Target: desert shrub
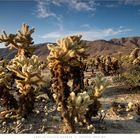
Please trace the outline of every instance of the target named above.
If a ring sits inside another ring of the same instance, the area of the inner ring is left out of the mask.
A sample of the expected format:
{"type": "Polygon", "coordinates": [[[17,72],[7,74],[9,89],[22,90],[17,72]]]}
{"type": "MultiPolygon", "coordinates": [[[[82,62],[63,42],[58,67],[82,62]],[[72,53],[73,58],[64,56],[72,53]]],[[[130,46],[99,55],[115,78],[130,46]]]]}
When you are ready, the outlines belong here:
{"type": "Polygon", "coordinates": [[[138,87],[140,87],[140,66],[138,65],[129,65],[129,69],[126,70],[128,71],[126,71],[121,75],[113,78],[114,83],[119,85],[133,88],[138,87]]]}

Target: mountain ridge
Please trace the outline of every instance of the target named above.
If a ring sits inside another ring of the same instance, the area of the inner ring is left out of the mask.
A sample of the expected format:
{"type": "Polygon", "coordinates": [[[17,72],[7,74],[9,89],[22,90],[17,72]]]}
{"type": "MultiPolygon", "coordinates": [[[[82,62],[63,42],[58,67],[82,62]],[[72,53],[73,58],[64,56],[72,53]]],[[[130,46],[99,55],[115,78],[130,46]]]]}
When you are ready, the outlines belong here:
{"type": "MultiPolygon", "coordinates": [[[[112,55],[114,56],[119,54],[126,55],[130,54],[131,51],[135,48],[140,48],[140,36],[137,36],[133,37],[127,37],[117,38],[113,38],[109,40],[103,40],[103,39],[91,41],[83,40],[86,42],[86,46],[88,46],[86,51],[92,56],[99,55],[112,55]]],[[[44,43],[36,44],[34,45],[35,49],[35,54],[39,56],[42,60],[46,59],[46,58],[49,53],[49,51],[47,47],[47,44],[51,42],[46,42],[48,43],[44,43]]],[[[0,58],[4,57],[5,58],[9,59],[13,58],[16,52],[16,50],[10,51],[9,52],[8,48],[0,48],[0,58]]]]}

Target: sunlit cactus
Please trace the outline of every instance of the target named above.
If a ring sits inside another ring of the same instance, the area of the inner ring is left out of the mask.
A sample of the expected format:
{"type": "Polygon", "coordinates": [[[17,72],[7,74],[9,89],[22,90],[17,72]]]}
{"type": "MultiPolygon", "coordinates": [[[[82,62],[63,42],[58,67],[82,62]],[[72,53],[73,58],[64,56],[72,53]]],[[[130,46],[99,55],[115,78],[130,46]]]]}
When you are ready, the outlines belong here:
{"type": "Polygon", "coordinates": [[[135,59],[134,60],[132,63],[135,65],[140,65],[140,57],[138,57],[135,59]]]}
{"type": "Polygon", "coordinates": [[[16,77],[15,83],[16,81],[16,85],[19,90],[20,99],[19,104],[20,104],[19,111],[21,113],[23,113],[23,115],[31,111],[32,111],[33,106],[35,98],[35,94],[39,89],[41,87],[41,83],[43,83],[43,78],[41,74],[40,64],[39,60],[37,56],[33,55],[31,58],[21,57],[23,56],[18,56],[11,60],[8,66],[7,65],[8,70],[14,72],[16,76],[15,79],[16,77]]]}
{"type": "Polygon", "coordinates": [[[29,26],[26,24],[22,24],[22,26],[21,31],[17,30],[18,31],[14,34],[11,34],[7,35],[7,34],[4,30],[1,36],[0,37],[0,43],[3,43],[4,41],[5,45],[5,46],[9,46],[10,51],[12,49],[17,49],[18,53],[18,55],[22,55],[22,56],[24,55],[28,57],[30,57],[31,56],[33,52],[33,48],[32,46],[34,42],[33,43],[33,38],[31,36],[34,31],[34,28],[30,29],[29,30],[29,26]]]}
{"type": "Polygon", "coordinates": [[[130,61],[134,61],[138,56],[139,50],[139,48],[135,48],[131,53],[129,56],[130,61]]]}
{"type": "Polygon", "coordinates": [[[63,119],[64,125],[64,132],[68,132],[70,133],[75,131],[74,126],[73,127],[74,120],[73,116],[70,116],[67,106],[67,100],[69,96],[70,92],[70,87],[68,86],[68,82],[70,78],[70,76],[73,80],[73,87],[77,86],[77,84],[80,85],[82,85],[83,81],[82,82],[83,75],[81,71],[81,57],[82,59],[85,55],[85,44],[81,39],[82,36],[80,35],[76,35],[78,36],[72,36],[66,37],[60,40],[58,40],[56,44],[49,44],[48,47],[49,51],[50,49],[50,53],[47,59],[48,59],[48,67],[51,71],[52,72],[53,82],[52,86],[54,94],[54,97],[58,106],[61,108],[61,114],[63,119]],[[78,68],[78,74],[76,78],[75,76],[75,69],[77,70],[78,68]],[[78,84],[77,81],[76,81],[78,78],[78,84]]]}
{"type": "Polygon", "coordinates": [[[67,65],[70,65],[75,66],[80,65],[80,57],[83,56],[84,56],[85,50],[84,48],[85,44],[84,42],[80,40],[82,36],[80,35],[76,35],[78,36],[72,36],[66,37],[60,40],[58,40],[57,44],[48,44],[48,48],[50,51],[50,53],[47,59],[48,59],[49,63],[48,67],[51,69],[51,67],[52,69],[54,64],[58,63],[58,61],[65,64],[66,65],[65,63],[67,63],[67,65]]]}
{"type": "Polygon", "coordinates": [[[93,104],[94,100],[91,99],[89,95],[85,90],[84,92],[80,93],[77,94],[77,95],[73,92],[71,92],[67,102],[68,102],[67,107],[68,105],[68,109],[70,116],[73,116],[74,118],[75,123],[78,123],[80,125],[84,125],[84,124],[88,127],[90,125],[88,121],[86,120],[86,116],[85,116],[88,110],[89,105],[93,104]]]}
{"type": "Polygon", "coordinates": [[[102,74],[96,74],[96,76],[94,80],[94,84],[93,82],[94,86],[93,97],[97,97],[98,98],[102,96],[102,93],[106,88],[109,84],[109,81],[104,78],[102,74]]]}

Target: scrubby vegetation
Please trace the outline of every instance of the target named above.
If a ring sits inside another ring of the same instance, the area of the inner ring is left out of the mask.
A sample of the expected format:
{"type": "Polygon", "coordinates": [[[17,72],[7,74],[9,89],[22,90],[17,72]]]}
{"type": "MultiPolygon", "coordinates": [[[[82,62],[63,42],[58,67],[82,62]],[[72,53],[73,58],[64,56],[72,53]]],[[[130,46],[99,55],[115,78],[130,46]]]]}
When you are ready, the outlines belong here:
{"type": "MultiPolygon", "coordinates": [[[[5,60],[1,59],[0,64],[0,119],[6,121],[14,121],[13,118],[23,118],[28,119],[35,111],[39,116],[41,111],[36,111],[36,102],[38,101],[44,102],[44,97],[47,102],[44,107],[46,118],[43,119],[43,126],[39,132],[43,131],[47,121],[47,117],[51,114],[47,109],[51,106],[55,107],[54,112],[60,117],[59,122],[61,122],[62,133],[76,133],[80,127],[90,133],[96,132],[96,123],[95,118],[98,120],[103,122],[105,118],[106,114],[104,110],[102,110],[102,105],[100,99],[107,88],[113,86],[119,86],[135,88],[140,86],[140,58],[138,54],[139,49],[134,49],[129,56],[124,56],[119,59],[108,55],[106,56],[89,56],[86,52],[87,47],[85,41],[83,41],[81,35],[76,35],[65,37],[59,40],[54,44],[49,44],[47,45],[49,52],[46,62],[42,62],[39,57],[34,54],[33,39],[31,36],[35,29],[29,29],[29,25],[23,24],[21,30],[16,32],[17,33],[7,35],[4,30],[0,38],[0,43],[3,43],[11,49],[16,49],[17,53],[12,60],[5,60]]],[[[128,112],[135,108],[136,108],[138,115],[140,111],[138,103],[133,109],[134,103],[129,103],[125,108],[122,104],[112,103],[113,111],[116,112],[120,109],[119,114],[124,109],[128,112]]]]}

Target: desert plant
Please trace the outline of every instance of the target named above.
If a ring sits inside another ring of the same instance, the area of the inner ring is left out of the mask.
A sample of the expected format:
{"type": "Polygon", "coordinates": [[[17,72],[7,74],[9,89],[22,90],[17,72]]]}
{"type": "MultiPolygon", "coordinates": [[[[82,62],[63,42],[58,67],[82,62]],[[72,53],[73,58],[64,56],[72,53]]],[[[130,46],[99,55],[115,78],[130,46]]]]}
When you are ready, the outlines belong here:
{"type": "Polygon", "coordinates": [[[17,30],[16,34],[9,34],[8,36],[4,30],[2,34],[0,37],[0,43],[3,43],[4,41],[5,45],[5,46],[9,46],[10,51],[12,49],[17,49],[18,53],[17,55],[23,55],[21,56],[31,57],[32,53],[33,53],[33,49],[32,44],[34,43],[32,38],[31,36],[34,31],[34,28],[33,28],[29,30],[29,26],[26,24],[22,24],[22,26],[21,31],[19,31],[17,30]]]}
{"type": "Polygon", "coordinates": [[[25,115],[32,111],[35,99],[35,94],[39,89],[41,86],[42,81],[43,83],[43,78],[41,74],[40,63],[38,57],[34,55],[30,58],[22,57],[24,56],[19,55],[10,61],[9,65],[7,67],[8,70],[14,72],[16,76],[15,83],[16,81],[16,85],[19,90],[19,113],[24,116],[25,115]]]}
{"type": "Polygon", "coordinates": [[[130,54],[129,57],[130,61],[134,61],[138,56],[139,50],[139,48],[135,48],[130,54]]]}
{"type": "Polygon", "coordinates": [[[89,95],[85,90],[84,92],[80,93],[77,94],[77,95],[73,92],[71,92],[69,97],[68,98],[67,103],[68,111],[70,115],[70,116],[74,117],[75,124],[76,123],[80,124],[78,125],[84,125],[84,124],[88,127],[86,128],[91,128],[93,127],[88,121],[86,117],[86,114],[89,108],[88,109],[89,105],[93,104],[94,100],[91,99],[89,95]]]}
{"type": "MultiPolygon", "coordinates": [[[[33,107],[35,98],[35,94],[39,88],[40,86],[39,87],[40,82],[42,82],[41,70],[44,66],[42,68],[42,64],[39,60],[37,56],[33,55],[33,39],[31,36],[34,31],[34,28],[30,29],[29,30],[29,26],[27,24],[23,24],[21,30],[22,31],[17,31],[16,34],[9,34],[8,36],[4,30],[2,34],[0,37],[0,43],[5,43],[5,46],[8,46],[10,50],[13,49],[17,49],[17,55],[10,61],[6,67],[12,75],[13,78],[15,82],[16,86],[19,90],[19,104],[18,111],[21,115],[25,115],[31,111],[33,107]]],[[[14,81],[13,84],[14,86],[14,81]]]]}
{"type": "Polygon", "coordinates": [[[113,57],[107,55],[107,56],[100,55],[102,56],[97,56],[93,59],[92,64],[93,62],[92,67],[92,71],[96,71],[94,70],[98,71],[97,70],[101,72],[105,75],[107,76],[110,75],[119,74],[121,72],[120,68],[121,70],[121,65],[119,64],[121,64],[119,60],[113,57]]]}
{"type": "Polygon", "coordinates": [[[77,36],[79,35],[75,36],[72,36],[66,37],[58,41],[56,45],[52,44],[49,44],[48,47],[49,51],[50,49],[50,53],[48,57],[48,67],[50,70],[52,74],[53,81],[51,82],[54,84],[52,84],[54,95],[54,99],[55,99],[57,104],[61,109],[61,114],[63,119],[64,125],[64,132],[75,132],[74,127],[73,125],[74,121],[73,117],[69,115],[67,104],[67,100],[70,94],[70,87],[68,86],[68,82],[71,77],[73,78],[73,85],[77,85],[74,87],[76,87],[81,84],[82,80],[81,82],[81,58],[84,57],[85,51],[84,47],[85,43],[79,39],[81,39],[81,36],[77,36]],[[76,72],[78,74],[75,78],[75,73],[74,69],[72,72],[72,68],[75,68],[79,70],[76,72]],[[78,84],[76,80],[75,80],[77,77],[78,81],[78,84]],[[79,73],[80,71],[80,75],[79,73]]]}
{"type": "Polygon", "coordinates": [[[140,66],[138,65],[129,65],[129,68],[126,70],[128,71],[126,71],[121,75],[113,78],[114,83],[119,85],[127,87],[132,88],[140,87],[140,77],[139,79],[140,75],[140,66]]]}
{"type": "Polygon", "coordinates": [[[103,91],[107,88],[110,82],[109,81],[109,80],[105,79],[107,78],[104,78],[103,74],[99,73],[97,74],[96,75],[96,76],[92,83],[93,87],[91,88],[94,89],[92,93],[94,95],[91,95],[98,98],[102,96],[103,95],[101,95],[103,91]]]}

